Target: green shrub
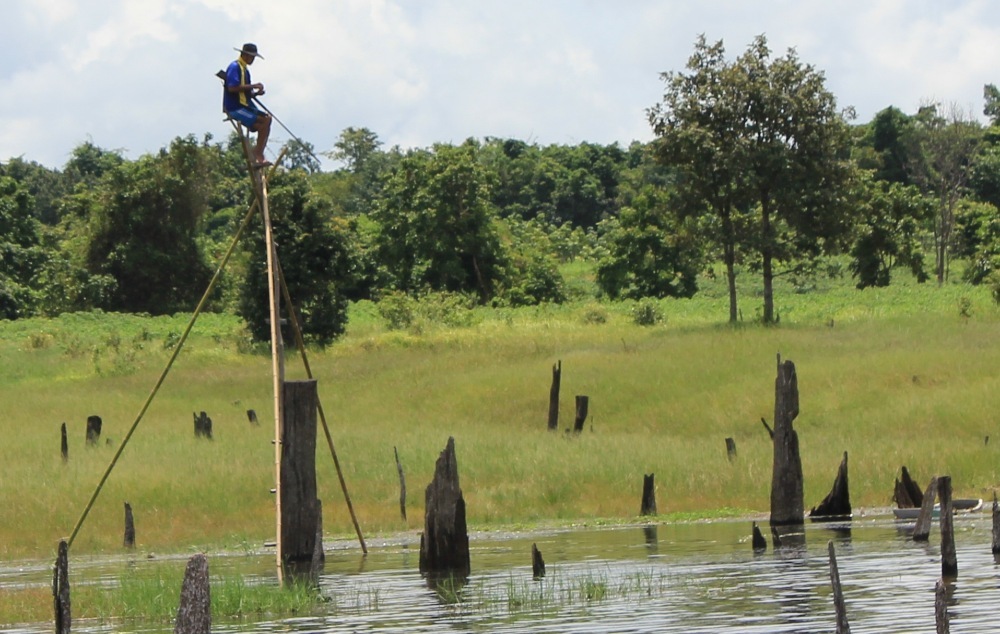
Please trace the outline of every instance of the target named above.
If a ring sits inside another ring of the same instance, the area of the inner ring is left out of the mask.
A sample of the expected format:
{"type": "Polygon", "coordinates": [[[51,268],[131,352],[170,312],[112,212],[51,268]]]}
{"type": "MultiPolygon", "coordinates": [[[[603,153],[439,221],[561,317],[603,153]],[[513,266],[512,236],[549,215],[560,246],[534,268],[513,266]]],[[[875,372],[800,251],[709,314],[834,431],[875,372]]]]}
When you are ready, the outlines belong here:
{"type": "Polygon", "coordinates": [[[651,299],[647,298],[636,303],[632,308],[632,316],[635,324],[641,326],[651,326],[663,322],[663,315],[658,303],[651,299]]]}

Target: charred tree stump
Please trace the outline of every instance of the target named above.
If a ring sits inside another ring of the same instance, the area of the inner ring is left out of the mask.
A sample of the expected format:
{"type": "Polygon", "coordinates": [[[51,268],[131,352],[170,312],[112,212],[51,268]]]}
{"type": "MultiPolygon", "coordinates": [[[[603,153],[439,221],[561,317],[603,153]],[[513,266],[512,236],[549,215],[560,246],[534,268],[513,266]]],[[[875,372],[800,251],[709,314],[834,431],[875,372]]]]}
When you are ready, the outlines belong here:
{"type": "Polygon", "coordinates": [[[92,415],[87,418],[86,439],[88,446],[96,446],[100,438],[102,427],[102,420],[100,416],[92,415]]]}
{"type": "Polygon", "coordinates": [[[949,617],[947,609],[947,584],[942,578],[936,581],[935,590],[935,616],[936,634],[950,634],[950,629],[949,617]]]}
{"type": "Polygon", "coordinates": [[[283,383],[284,408],[283,412],[284,426],[281,436],[281,460],[279,482],[281,489],[281,565],[293,576],[310,575],[320,511],[317,496],[315,455],[316,451],[318,398],[316,380],[288,381],[283,383]]]}
{"type": "Polygon", "coordinates": [[[131,505],[126,501],[124,504],[124,529],[123,546],[127,549],[133,549],[135,546],[135,530],[133,513],[131,505]]]}
{"type": "Polygon", "coordinates": [[[643,489],[641,503],[641,509],[640,514],[644,516],[657,514],[655,495],[654,474],[651,473],[643,476],[643,489]]]}
{"type": "Polygon", "coordinates": [[[209,574],[207,558],[204,554],[199,553],[191,557],[187,564],[181,590],[179,606],[174,630],[174,634],[209,634],[211,629],[210,590],[209,574]]]}
{"type": "Polygon", "coordinates": [[[912,535],[912,539],[919,542],[928,541],[931,528],[934,504],[938,489],[938,481],[937,477],[932,477],[925,493],[921,495],[922,500],[921,509],[912,535]]]}
{"type": "Polygon", "coordinates": [[[61,455],[63,463],[68,462],[68,442],[67,427],[64,421],[61,426],[61,455]]]}
{"type": "Polygon", "coordinates": [[[752,527],[752,545],[754,553],[761,553],[767,550],[767,542],[756,522],[753,522],[752,527]]]}
{"type": "Polygon", "coordinates": [[[998,504],[998,499],[995,491],[992,508],[992,553],[995,555],[1000,555],[1000,504],[998,504]]]}
{"type": "Polygon", "coordinates": [[[451,575],[464,579],[470,574],[469,542],[466,522],[465,503],[460,486],[454,438],[449,437],[446,447],[437,460],[433,480],[425,490],[425,512],[424,531],[421,537],[419,565],[420,572],[433,580],[451,575]]]}
{"type": "Polygon", "coordinates": [[[828,542],[828,546],[830,573],[836,616],[836,634],[850,634],[850,628],[845,604],[842,589],[833,540],[828,542]]]}
{"type": "Polygon", "coordinates": [[[834,519],[850,517],[852,513],[849,491],[848,472],[848,454],[845,450],[831,491],[818,506],[811,509],[810,518],[815,520],[834,519]]]}
{"type": "Polygon", "coordinates": [[[541,553],[537,547],[537,545],[533,543],[532,548],[532,563],[533,579],[537,580],[545,577],[545,564],[541,553]]]}
{"type": "Polygon", "coordinates": [[[582,432],[588,414],[589,404],[589,397],[585,395],[578,395],[575,397],[576,409],[574,427],[574,432],[578,433],[582,432]]]}
{"type": "Polygon", "coordinates": [[[725,440],[728,460],[731,462],[736,458],[737,454],[737,450],[735,440],[728,436],[725,440]]]}
{"type": "Polygon", "coordinates": [[[52,589],[54,604],[54,621],[56,634],[68,634],[71,630],[71,611],[70,588],[68,574],[68,543],[63,539],[59,544],[57,558],[54,568],[52,589]]]}
{"type": "Polygon", "coordinates": [[[203,437],[212,440],[212,419],[203,411],[198,414],[193,414],[194,422],[194,434],[196,438],[203,437]]]}
{"type": "Polygon", "coordinates": [[[920,488],[911,477],[905,465],[901,469],[901,479],[897,479],[896,481],[893,499],[898,508],[917,508],[922,506],[923,498],[920,488]]]}
{"type": "Polygon", "coordinates": [[[561,359],[552,367],[552,380],[550,389],[550,393],[548,417],[548,430],[555,430],[558,428],[559,407],[559,402],[561,378],[561,359]]]}
{"type": "Polygon", "coordinates": [[[402,467],[396,447],[394,445],[394,451],[395,459],[400,485],[400,497],[399,501],[401,517],[405,522],[406,518],[406,485],[404,472],[402,467]]]}
{"type": "Polygon", "coordinates": [[[258,420],[257,415],[254,409],[248,409],[246,412],[249,423],[253,425],[257,425],[259,424],[258,420]]]}
{"type": "Polygon", "coordinates": [[[957,578],[958,570],[953,525],[952,485],[950,476],[941,476],[938,480],[938,495],[940,499],[940,519],[941,541],[942,573],[942,578],[948,580],[957,578]]]}
{"type": "Polygon", "coordinates": [[[771,527],[799,525],[804,524],[803,480],[798,437],[792,423],[799,413],[799,397],[794,363],[790,361],[781,362],[779,354],[775,387],[775,406],[770,521],[771,527]]]}

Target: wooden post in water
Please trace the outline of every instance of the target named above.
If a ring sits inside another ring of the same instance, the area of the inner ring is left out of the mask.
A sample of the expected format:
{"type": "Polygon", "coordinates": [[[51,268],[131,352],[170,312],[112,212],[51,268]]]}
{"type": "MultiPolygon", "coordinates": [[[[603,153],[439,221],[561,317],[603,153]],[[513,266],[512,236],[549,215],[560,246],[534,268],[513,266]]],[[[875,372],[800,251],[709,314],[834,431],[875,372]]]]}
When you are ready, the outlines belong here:
{"type": "Polygon", "coordinates": [[[400,485],[400,500],[399,500],[401,516],[404,521],[406,520],[406,485],[404,472],[402,467],[396,447],[394,445],[394,454],[400,485]]]}
{"type": "Polygon", "coordinates": [[[533,579],[537,580],[545,577],[545,564],[541,553],[534,542],[532,548],[532,561],[533,579]]]}
{"type": "Polygon", "coordinates": [[[211,630],[210,588],[208,564],[206,556],[200,553],[191,557],[187,564],[181,590],[180,599],[174,630],[175,634],[209,634],[211,630]]]}
{"type": "Polygon", "coordinates": [[[933,509],[938,489],[938,477],[932,477],[928,485],[926,492],[921,495],[921,509],[912,535],[912,539],[919,542],[928,541],[932,523],[933,509]]]}
{"type": "Polygon", "coordinates": [[[935,590],[935,614],[936,634],[949,634],[950,630],[949,617],[947,609],[947,587],[946,583],[942,578],[936,581],[935,590]]]}
{"type": "Polygon", "coordinates": [[[828,542],[829,563],[831,580],[836,617],[836,634],[850,634],[850,628],[844,600],[834,544],[832,540],[828,542]]]}
{"type": "Polygon", "coordinates": [[[63,539],[59,544],[57,558],[54,568],[52,589],[54,602],[54,621],[56,634],[69,634],[71,630],[71,611],[70,588],[68,576],[68,543],[63,539]]]}
{"type": "Polygon", "coordinates": [[[767,550],[767,542],[759,528],[756,522],[752,522],[752,545],[754,553],[761,553],[767,550]]]}
{"type": "Polygon", "coordinates": [[[651,473],[643,476],[643,489],[641,503],[641,509],[640,514],[644,516],[657,514],[655,495],[654,474],[651,473]]]}
{"type": "Polygon", "coordinates": [[[66,423],[64,421],[61,426],[61,455],[63,463],[68,462],[68,439],[66,423]]]}
{"type": "Polygon", "coordinates": [[[425,512],[424,531],[421,536],[419,564],[420,572],[433,579],[451,575],[464,579],[468,577],[470,570],[469,542],[466,521],[465,501],[460,487],[454,437],[449,437],[446,447],[437,459],[433,480],[425,490],[425,512]]]}
{"type": "Polygon", "coordinates": [[[578,395],[575,397],[576,409],[574,427],[574,432],[579,433],[583,431],[585,421],[588,415],[589,403],[589,397],[585,395],[578,395]]]}
{"type": "Polygon", "coordinates": [[[100,416],[92,415],[87,418],[86,436],[87,444],[91,446],[96,446],[100,437],[102,429],[102,420],[100,416]]]}
{"type": "Polygon", "coordinates": [[[901,469],[901,479],[896,480],[894,495],[894,500],[898,508],[913,508],[922,506],[923,496],[919,487],[911,477],[905,465],[901,469]]]}
{"type": "Polygon", "coordinates": [[[782,362],[778,354],[777,375],[775,382],[775,403],[770,522],[772,527],[781,526],[803,525],[804,521],[803,480],[798,437],[792,423],[799,413],[799,397],[795,367],[792,361],[782,362]]]}
{"type": "Polygon", "coordinates": [[[957,578],[958,570],[954,536],[951,476],[941,476],[938,480],[938,493],[940,500],[940,519],[941,541],[942,571],[942,578],[946,580],[957,578]]]}
{"type": "Polygon", "coordinates": [[[550,389],[550,393],[548,417],[548,430],[555,430],[558,428],[559,407],[559,402],[561,378],[561,359],[552,367],[552,380],[550,389]]]}
{"type": "Polygon", "coordinates": [[[811,519],[836,518],[850,517],[852,513],[849,491],[848,470],[848,452],[845,451],[841,462],[831,491],[817,507],[812,508],[809,515],[811,519]]]}
{"type": "Polygon", "coordinates": [[[998,499],[995,491],[992,508],[992,553],[995,555],[1000,555],[1000,505],[998,505],[998,499]]]}
{"type": "Polygon", "coordinates": [[[313,559],[319,515],[315,461],[317,432],[317,384],[315,380],[288,381],[283,384],[284,425],[281,446],[282,454],[280,460],[280,491],[282,502],[281,528],[282,564],[285,573],[299,576],[312,574],[311,567],[313,559]]]}
{"type": "Polygon", "coordinates": [[[133,512],[129,502],[124,502],[124,527],[123,546],[127,549],[133,549],[135,546],[135,530],[133,512]]]}

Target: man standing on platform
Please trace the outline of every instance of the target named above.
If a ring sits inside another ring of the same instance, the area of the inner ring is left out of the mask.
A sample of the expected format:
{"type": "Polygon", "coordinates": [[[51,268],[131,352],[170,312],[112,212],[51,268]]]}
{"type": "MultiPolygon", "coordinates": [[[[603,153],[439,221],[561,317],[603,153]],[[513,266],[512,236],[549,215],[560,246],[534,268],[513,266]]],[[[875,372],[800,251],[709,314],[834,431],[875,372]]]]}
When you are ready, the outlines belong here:
{"type": "Polygon", "coordinates": [[[266,160],[264,152],[270,132],[272,116],[257,108],[253,102],[254,97],[265,94],[263,83],[252,83],[249,68],[257,57],[264,58],[258,53],[256,44],[247,43],[239,50],[240,56],[229,65],[225,74],[225,86],[223,108],[227,114],[250,130],[257,133],[257,141],[253,151],[255,166],[260,167],[271,164],[266,160]]]}

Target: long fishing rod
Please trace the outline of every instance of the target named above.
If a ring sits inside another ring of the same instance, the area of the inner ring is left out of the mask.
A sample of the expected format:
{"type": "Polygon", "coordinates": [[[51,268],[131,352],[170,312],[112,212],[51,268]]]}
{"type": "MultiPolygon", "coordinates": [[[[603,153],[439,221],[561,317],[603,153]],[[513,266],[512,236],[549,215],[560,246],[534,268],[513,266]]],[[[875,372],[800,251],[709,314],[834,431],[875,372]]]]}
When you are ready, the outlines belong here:
{"type": "Polygon", "coordinates": [[[310,150],[308,145],[297,136],[269,109],[255,96],[251,98],[259,107],[269,115],[294,139],[299,143],[300,147],[319,163],[323,162],[310,150]]]}

